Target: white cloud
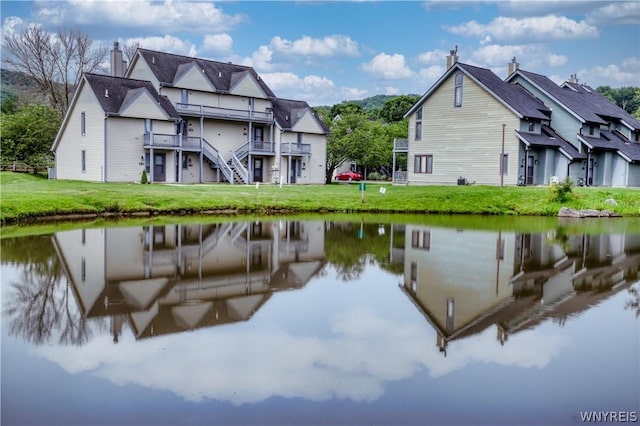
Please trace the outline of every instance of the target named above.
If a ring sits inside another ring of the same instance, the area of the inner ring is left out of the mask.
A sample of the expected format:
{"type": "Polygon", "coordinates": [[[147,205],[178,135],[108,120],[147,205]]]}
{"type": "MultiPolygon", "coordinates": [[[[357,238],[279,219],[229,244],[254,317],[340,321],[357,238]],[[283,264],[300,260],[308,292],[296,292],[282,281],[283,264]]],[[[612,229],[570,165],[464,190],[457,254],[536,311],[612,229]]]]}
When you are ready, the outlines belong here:
{"type": "Polygon", "coordinates": [[[214,28],[218,31],[225,31],[247,20],[246,16],[240,14],[236,15],[227,15],[219,8],[210,2],[170,0],[161,1],[141,0],[121,0],[115,1],[93,0],[71,0],[66,2],[54,2],[42,1],[35,4],[37,20],[56,26],[87,24],[99,26],[116,25],[121,27],[141,29],[151,29],[162,32],[195,31],[207,32],[214,28]]]}
{"type": "Polygon", "coordinates": [[[362,99],[366,97],[369,93],[367,90],[356,88],[352,88],[344,87],[346,88],[342,88],[341,92],[345,100],[353,100],[362,99]]]}
{"type": "Polygon", "coordinates": [[[354,56],[358,55],[358,43],[354,41],[349,37],[344,35],[331,35],[321,38],[313,38],[308,36],[304,36],[296,40],[292,41],[276,36],[271,41],[270,46],[273,50],[286,55],[311,56],[329,57],[338,56],[354,56]]]}
{"type": "Polygon", "coordinates": [[[495,329],[491,327],[479,334],[451,343],[445,359],[433,343],[433,332],[422,322],[411,323],[388,317],[383,310],[359,308],[335,313],[327,323],[329,334],[322,338],[315,334],[302,336],[271,328],[260,330],[242,324],[157,337],[149,340],[135,341],[130,333],[123,334],[118,345],[113,345],[110,336],[101,333],[81,347],[45,345],[32,349],[39,355],[58,364],[70,374],[87,372],[120,385],[131,383],[153,389],[167,390],[189,401],[212,399],[230,402],[237,405],[263,401],[271,397],[302,398],[314,401],[341,399],[371,402],[383,395],[389,382],[405,379],[426,368],[432,377],[440,377],[473,364],[488,363],[526,368],[543,368],[566,346],[565,336],[554,326],[543,326],[539,329],[523,331],[510,337],[507,345],[501,346],[495,338],[495,329]]]}
{"type": "Polygon", "coordinates": [[[22,18],[14,16],[9,17],[5,18],[4,23],[3,21],[1,32],[3,40],[4,39],[12,36],[19,32],[25,28],[26,28],[26,24],[22,18]]]}
{"type": "Polygon", "coordinates": [[[400,93],[399,89],[395,87],[390,86],[386,86],[384,89],[385,94],[388,95],[396,95],[400,93]]]}
{"type": "Polygon", "coordinates": [[[492,44],[480,47],[473,52],[470,62],[477,64],[480,66],[490,68],[499,75],[503,75],[506,71],[507,64],[515,57],[517,62],[521,64],[521,68],[529,70],[545,66],[558,67],[565,65],[568,61],[567,56],[555,54],[549,51],[547,46],[541,43],[534,44],[512,45],[504,45],[492,44]]]}
{"type": "Polygon", "coordinates": [[[189,56],[196,56],[196,47],[192,43],[166,34],[164,37],[137,37],[124,40],[124,44],[130,44],[139,43],[140,47],[146,49],[155,50],[189,56]]]}
{"type": "Polygon", "coordinates": [[[233,39],[229,34],[223,33],[224,34],[205,35],[202,46],[202,50],[208,52],[223,53],[227,53],[231,51],[233,43],[233,39]]]}
{"type": "Polygon", "coordinates": [[[635,25],[637,26],[640,21],[640,2],[634,1],[630,2],[616,2],[608,4],[597,9],[588,14],[586,21],[590,24],[597,25],[635,25]]]}
{"type": "Polygon", "coordinates": [[[615,87],[632,86],[636,87],[640,85],[640,59],[636,57],[632,57],[625,59],[621,64],[612,64],[601,66],[597,66],[590,69],[583,69],[577,72],[579,79],[593,87],[604,85],[615,87]]]}
{"type": "Polygon", "coordinates": [[[418,60],[422,63],[431,65],[442,64],[446,63],[446,57],[451,53],[439,49],[421,53],[418,57],[418,60]]]}
{"type": "Polygon", "coordinates": [[[562,16],[550,15],[543,17],[529,17],[520,19],[507,17],[497,17],[488,24],[481,24],[475,21],[471,21],[457,26],[444,26],[445,30],[457,35],[482,38],[489,36],[491,41],[495,42],[504,41],[525,41],[530,42],[537,41],[566,40],[592,38],[599,36],[597,28],[583,21],[579,22],[562,16]]]}
{"type": "Polygon", "coordinates": [[[389,55],[385,53],[380,53],[369,62],[362,64],[361,67],[364,71],[376,77],[380,77],[386,79],[404,79],[412,77],[413,73],[406,64],[404,55],[398,54],[389,55]]]}
{"type": "Polygon", "coordinates": [[[262,73],[261,76],[267,85],[281,98],[297,99],[306,101],[311,105],[317,105],[322,103],[327,100],[334,100],[336,88],[334,82],[330,78],[314,75],[310,75],[301,77],[291,72],[272,72],[270,73],[262,73]]]}
{"type": "Polygon", "coordinates": [[[568,62],[568,58],[567,57],[563,55],[549,54],[547,60],[547,62],[549,66],[554,68],[563,66],[568,62]]]}

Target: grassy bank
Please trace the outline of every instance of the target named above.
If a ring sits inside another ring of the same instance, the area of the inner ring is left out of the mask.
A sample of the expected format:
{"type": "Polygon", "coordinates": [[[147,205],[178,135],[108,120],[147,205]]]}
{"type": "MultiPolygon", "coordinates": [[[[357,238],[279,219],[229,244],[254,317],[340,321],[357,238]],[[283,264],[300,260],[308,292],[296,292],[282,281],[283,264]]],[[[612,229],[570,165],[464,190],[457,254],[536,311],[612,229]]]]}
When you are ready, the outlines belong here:
{"type": "Polygon", "coordinates": [[[79,215],[178,214],[245,213],[249,212],[263,214],[293,212],[361,212],[508,215],[527,215],[554,216],[562,205],[578,209],[607,209],[625,216],[640,216],[640,190],[612,188],[574,188],[569,201],[564,203],[553,201],[553,195],[549,187],[431,186],[392,186],[388,184],[367,184],[363,203],[358,184],[338,184],[313,186],[301,185],[279,186],[273,185],[219,185],[168,185],[112,184],[49,180],[38,176],[0,171],[0,220],[5,224],[26,222],[37,218],[79,215]],[[608,198],[616,199],[618,206],[612,206],[605,203],[608,198]],[[380,190],[381,186],[387,189],[383,194],[380,190]]]}

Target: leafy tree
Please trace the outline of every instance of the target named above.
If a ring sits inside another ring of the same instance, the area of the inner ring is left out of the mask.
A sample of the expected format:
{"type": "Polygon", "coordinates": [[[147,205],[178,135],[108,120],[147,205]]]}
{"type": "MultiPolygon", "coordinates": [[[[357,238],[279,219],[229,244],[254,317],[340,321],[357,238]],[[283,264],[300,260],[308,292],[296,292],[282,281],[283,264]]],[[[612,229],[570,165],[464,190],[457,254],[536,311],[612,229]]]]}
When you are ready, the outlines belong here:
{"type": "Polygon", "coordinates": [[[52,160],[50,149],[61,123],[61,117],[59,111],[44,105],[27,105],[14,114],[2,114],[2,126],[0,130],[0,149],[2,153],[2,163],[6,164],[17,161],[26,163],[36,168],[43,168],[51,164],[52,160]]]}
{"type": "Polygon", "coordinates": [[[596,91],[610,100],[618,106],[632,115],[637,114],[640,107],[640,88],[627,86],[619,88],[612,88],[609,86],[599,86],[596,91]]]}
{"type": "Polygon", "coordinates": [[[405,113],[416,103],[419,98],[417,95],[403,95],[401,96],[394,97],[385,101],[379,113],[379,118],[385,122],[389,123],[394,122],[402,121],[405,113]]]}
{"type": "Polygon", "coordinates": [[[343,102],[339,104],[334,105],[330,110],[328,119],[333,119],[338,116],[346,115],[351,114],[364,114],[363,108],[354,101],[347,102],[343,102]]]}
{"type": "Polygon", "coordinates": [[[0,111],[4,114],[13,114],[17,111],[18,107],[18,96],[10,93],[2,97],[0,111]]]}
{"type": "Polygon", "coordinates": [[[74,91],[81,78],[82,72],[94,72],[100,70],[109,52],[106,47],[95,47],[93,41],[85,34],[78,30],[60,30],[54,35],[45,32],[41,27],[31,26],[22,31],[5,38],[2,45],[3,51],[3,61],[9,68],[23,73],[35,82],[40,93],[47,99],[48,103],[62,114],[66,111],[74,91]]]}
{"type": "Polygon", "coordinates": [[[335,116],[329,123],[331,132],[328,137],[327,152],[326,176],[325,181],[327,184],[331,183],[332,176],[337,167],[341,165],[344,161],[351,159],[357,159],[366,148],[365,144],[369,141],[367,140],[365,126],[368,120],[362,112],[348,112],[335,116]]]}

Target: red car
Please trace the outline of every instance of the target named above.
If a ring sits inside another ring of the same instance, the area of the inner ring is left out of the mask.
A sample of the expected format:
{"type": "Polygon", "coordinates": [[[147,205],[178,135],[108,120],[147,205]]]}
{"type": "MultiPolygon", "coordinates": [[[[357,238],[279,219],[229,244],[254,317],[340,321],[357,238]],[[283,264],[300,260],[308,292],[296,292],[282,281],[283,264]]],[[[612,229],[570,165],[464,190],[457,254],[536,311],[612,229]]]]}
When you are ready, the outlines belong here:
{"type": "Polygon", "coordinates": [[[358,181],[362,180],[362,175],[359,173],[351,171],[347,171],[347,172],[338,173],[335,178],[336,180],[341,181],[358,181]]]}

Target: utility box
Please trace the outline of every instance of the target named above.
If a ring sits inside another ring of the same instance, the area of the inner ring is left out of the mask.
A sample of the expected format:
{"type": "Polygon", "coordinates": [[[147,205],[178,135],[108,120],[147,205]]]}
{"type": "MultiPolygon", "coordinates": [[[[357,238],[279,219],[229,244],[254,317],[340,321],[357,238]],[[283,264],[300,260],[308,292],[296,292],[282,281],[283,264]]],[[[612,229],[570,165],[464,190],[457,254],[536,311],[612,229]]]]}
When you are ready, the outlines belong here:
{"type": "Polygon", "coordinates": [[[457,180],[457,185],[462,186],[468,185],[467,184],[467,179],[462,177],[459,177],[457,180]]]}

